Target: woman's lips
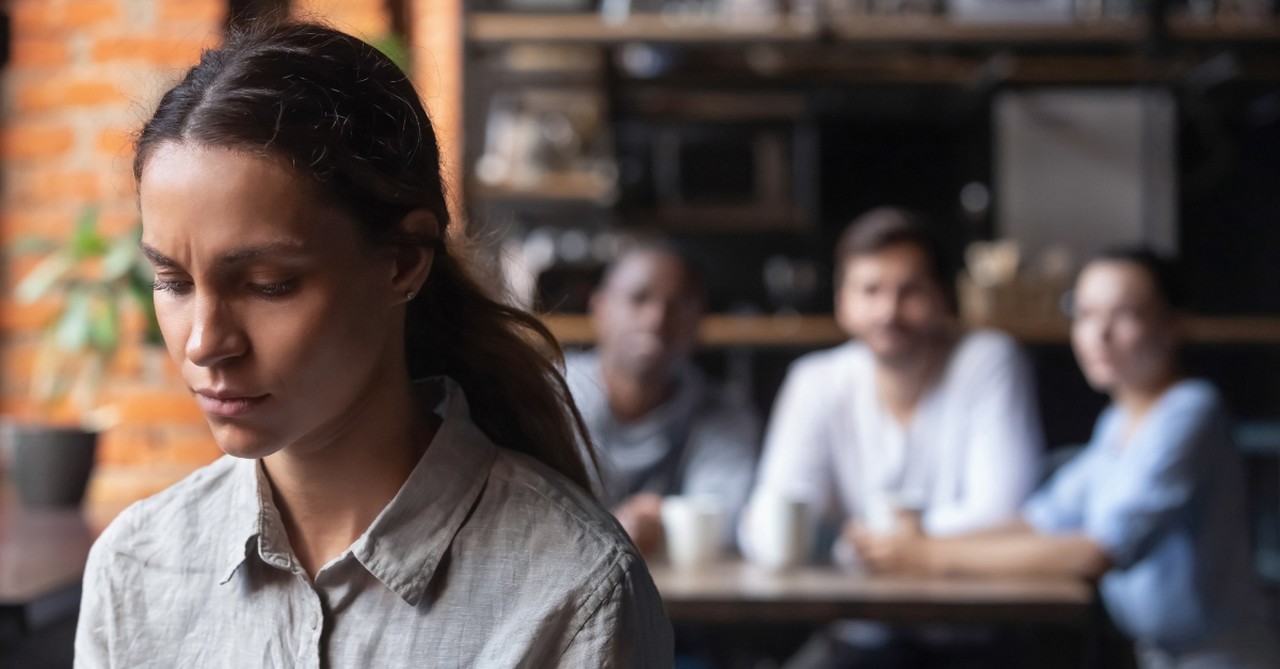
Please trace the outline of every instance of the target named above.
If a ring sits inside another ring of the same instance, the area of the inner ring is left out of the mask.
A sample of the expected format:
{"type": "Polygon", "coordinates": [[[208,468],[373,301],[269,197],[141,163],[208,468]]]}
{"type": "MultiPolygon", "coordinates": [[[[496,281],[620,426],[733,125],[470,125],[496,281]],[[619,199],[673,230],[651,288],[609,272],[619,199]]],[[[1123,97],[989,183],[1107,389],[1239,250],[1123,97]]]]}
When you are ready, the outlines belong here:
{"type": "Polygon", "coordinates": [[[268,395],[250,396],[225,396],[195,392],[195,398],[202,411],[207,415],[229,418],[242,416],[248,413],[261,404],[267,399],[268,395]]]}

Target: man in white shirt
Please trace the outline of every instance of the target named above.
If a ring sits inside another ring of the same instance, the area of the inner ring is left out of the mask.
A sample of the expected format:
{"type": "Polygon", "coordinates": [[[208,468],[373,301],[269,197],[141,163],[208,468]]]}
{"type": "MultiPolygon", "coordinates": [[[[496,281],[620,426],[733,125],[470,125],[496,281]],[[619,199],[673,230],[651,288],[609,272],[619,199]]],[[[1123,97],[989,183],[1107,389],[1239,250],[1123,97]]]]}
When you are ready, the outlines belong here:
{"type": "Polygon", "coordinates": [[[760,422],[747,401],[733,401],[712,385],[693,365],[691,357],[705,300],[703,276],[686,256],[665,242],[647,239],[627,250],[608,268],[589,306],[598,341],[595,350],[567,355],[567,381],[601,458],[596,492],[620,522],[642,553],[651,553],[662,545],[661,497],[674,494],[715,497],[725,515],[725,544],[731,543],[732,527],[751,487],[759,441],[760,422]]]}
{"type": "MultiPolygon", "coordinates": [[[[816,524],[820,518],[843,528],[832,552],[839,563],[855,561],[851,531],[856,523],[878,531],[891,531],[896,523],[918,523],[930,535],[958,534],[995,526],[1017,517],[1020,506],[1035,484],[1042,441],[1031,369],[1010,337],[994,331],[962,332],[950,279],[924,229],[907,212],[883,207],[863,215],[846,230],[836,247],[836,320],[853,340],[836,348],[804,356],[793,364],[775,403],[752,501],[768,496],[806,501],[816,524]]],[[[739,530],[744,552],[749,558],[760,556],[764,529],[749,507],[739,530]]]]}

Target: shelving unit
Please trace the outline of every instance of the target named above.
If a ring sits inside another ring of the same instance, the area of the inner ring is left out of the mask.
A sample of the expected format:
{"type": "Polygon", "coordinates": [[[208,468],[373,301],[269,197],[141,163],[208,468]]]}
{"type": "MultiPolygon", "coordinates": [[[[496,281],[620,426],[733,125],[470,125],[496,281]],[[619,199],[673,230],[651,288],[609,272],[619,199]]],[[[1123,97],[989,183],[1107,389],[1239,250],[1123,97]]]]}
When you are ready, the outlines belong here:
{"type": "MultiPolygon", "coordinates": [[[[832,16],[821,22],[789,20],[734,22],[708,18],[675,20],[659,14],[636,14],[619,23],[608,23],[599,13],[529,14],[471,11],[463,17],[468,59],[499,52],[511,45],[564,46],[595,54],[594,65],[568,77],[576,84],[610,92],[610,104],[625,102],[633,120],[678,116],[696,123],[704,120],[688,108],[654,108],[643,95],[618,95],[618,88],[648,92],[654,82],[636,78],[622,80],[604,64],[631,44],[672,45],[682,51],[725,54],[784,54],[784,68],[733,81],[741,90],[793,100],[796,108],[778,118],[800,118],[814,113],[797,89],[863,85],[949,85],[978,88],[984,76],[994,76],[1004,84],[1043,83],[1058,85],[1144,85],[1179,82],[1200,62],[1228,48],[1240,47],[1237,75],[1280,81],[1280,19],[1204,21],[1177,15],[1155,24],[1144,18],[1046,23],[979,23],[953,20],[944,16],[832,16]]],[[[466,197],[483,208],[536,212],[537,225],[557,225],[557,217],[596,216],[590,226],[607,219],[625,193],[590,181],[553,178],[526,186],[489,186],[469,178],[466,197]]],[[[829,316],[749,317],[718,314],[705,318],[701,341],[710,347],[817,347],[835,345],[845,339],[829,316]]],[[[1188,322],[1188,340],[1201,344],[1280,344],[1280,318],[1201,318],[1188,322]]],[[[801,229],[756,219],[775,215],[764,211],[734,213],[736,224],[707,225],[706,217],[674,207],[666,209],[688,220],[686,231],[755,234],[801,229]]],[[[1022,321],[994,324],[1028,343],[1062,344],[1068,340],[1065,322],[1022,321]]],[[[584,316],[557,314],[544,317],[555,334],[566,344],[585,345],[595,339],[589,321],[584,316]]],[[[724,93],[714,65],[702,65],[705,80],[679,79],[685,100],[724,93]]],[[[766,123],[772,121],[733,113],[758,114],[762,104],[716,103],[720,123],[766,123]]],[[[491,89],[511,83],[504,76],[470,85],[491,89]]],[[[554,86],[554,77],[538,74],[534,86],[554,86]]],[[[477,146],[478,124],[468,131],[471,147],[477,146]]],[[[484,104],[482,95],[469,96],[465,105],[484,104]]],[[[637,215],[636,222],[651,222],[658,217],[637,215]]]]}
{"type": "MultiPolygon", "coordinates": [[[[1142,19],[1112,19],[1048,23],[983,23],[952,20],[942,16],[876,16],[834,17],[827,26],[784,19],[736,23],[710,19],[675,21],[665,16],[638,14],[618,23],[607,22],[597,13],[529,15],[504,13],[474,13],[467,19],[467,39],[477,43],[528,42],[555,42],[605,45],[638,42],[713,44],[794,44],[826,40],[846,43],[915,45],[1030,44],[1137,46],[1151,35],[1151,26],[1142,19]]],[[[1244,42],[1280,40],[1280,19],[1200,21],[1189,17],[1171,17],[1167,23],[1170,38],[1189,41],[1244,42]]]]}
{"type": "MultiPolygon", "coordinates": [[[[769,346],[804,348],[817,348],[837,345],[848,339],[831,317],[815,315],[779,316],[736,316],[713,314],[705,317],[700,328],[699,342],[704,346],[718,348],[742,346],[755,347],[769,346]]],[[[1190,317],[1185,324],[1187,342],[1191,344],[1280,344],[1280,318],[1190,317]]],[[[1030,344],[1065,344],[1069,342],[1068,324],[1064,321],[1037,321],[1026,320],[995,323],[975,323],[969,327],[991,327],[1005,331],[1018,340],[1030,344]]],[[[582,346],[594,343],[595,335],[589,317],[580,315],[546,314],[542,320],[563,345],[582,346]]]]}
{"type": "Polygon", "coordinates": [[[816,26],[799,26],[786,22],[728,24],[711,20],[679,23],[655,14],[637,14],[620,23],[607,22],[598,13],[560,14],[545,14],[475,13],[468,19],[467,30],[468,38],[479,43],[523,41],[599,44],[613,44],[637,41],[700,43],[769,42],[805,42],[817,38],[820,33],[816,26]]]}

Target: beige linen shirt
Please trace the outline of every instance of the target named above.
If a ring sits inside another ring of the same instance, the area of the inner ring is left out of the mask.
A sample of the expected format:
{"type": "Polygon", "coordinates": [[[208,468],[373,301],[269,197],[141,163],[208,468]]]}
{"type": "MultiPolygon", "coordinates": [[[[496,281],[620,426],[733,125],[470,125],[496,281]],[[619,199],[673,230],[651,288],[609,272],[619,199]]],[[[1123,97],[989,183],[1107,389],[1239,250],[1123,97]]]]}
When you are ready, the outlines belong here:
{"type": "Polygon", "coordinates": [[[670,667],[673,663],[671,629],[644,563],[610,515],[574,485],[530,457],[495,446],[470,420],[465,397],[453,381],[437,378],[447,394],[438,411],[444,422],[409,479],[367,530],[348,550],[323,567],[311,582],[294,557],[259,462],[225,457],[158,495],[133,505],[109,526],[90,552],[76,642],[76,667],[670,667]]]}

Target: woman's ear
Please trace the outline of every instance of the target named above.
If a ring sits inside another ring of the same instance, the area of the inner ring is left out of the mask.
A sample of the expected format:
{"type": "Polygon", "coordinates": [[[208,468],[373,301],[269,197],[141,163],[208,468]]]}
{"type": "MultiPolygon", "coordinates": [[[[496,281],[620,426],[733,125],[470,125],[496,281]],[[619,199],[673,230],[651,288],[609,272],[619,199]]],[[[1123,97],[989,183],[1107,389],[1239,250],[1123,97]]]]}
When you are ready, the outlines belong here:
{"type": "Polygon", "coordinates": [[[435,215],[425,209],[415,209],[404,216],[400,223],[398,236],[410,240],[422,240],[422,243],[404,243],[397,245],[391,286],[396,295],[407,300],[421,293],[427,280],[434,258],[436,245],[441,235],[440,225],[435,215]]]}

